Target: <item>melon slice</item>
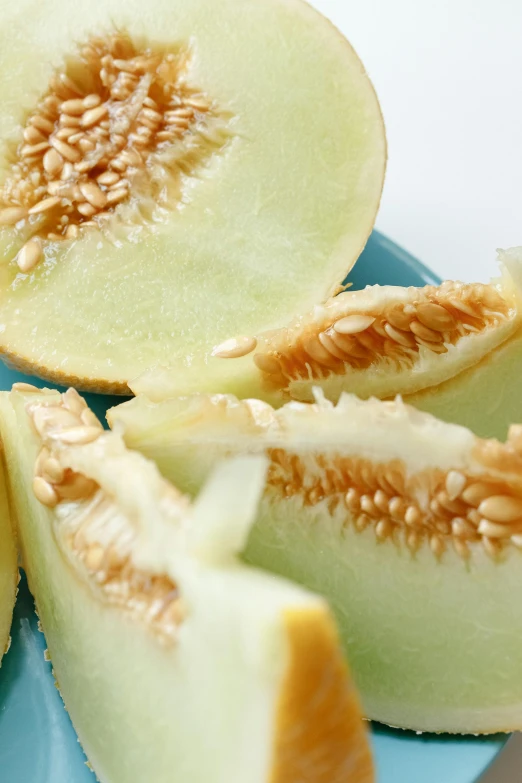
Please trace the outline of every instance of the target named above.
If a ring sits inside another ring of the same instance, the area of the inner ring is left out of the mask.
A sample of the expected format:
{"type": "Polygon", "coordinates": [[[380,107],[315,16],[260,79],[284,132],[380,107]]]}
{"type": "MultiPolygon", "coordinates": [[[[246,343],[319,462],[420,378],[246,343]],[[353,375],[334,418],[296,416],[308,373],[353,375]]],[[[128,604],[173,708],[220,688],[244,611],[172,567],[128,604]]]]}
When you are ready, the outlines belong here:
{"type": "Polygon", "coordinates": [[[130,445],[157,461],[160,471],[188,492],[195,493],[215,463],[223,455],[266,454],[271,461],[264,496],[244,553],[247,561],[299,582],[327,597],[336,614],[367,716],[391,725],[421,731],[479,733],[516,730],[522,728],[522,426],[513,426],[507,443],[479,439],[467,429],[442,422],[401,402],[363,401],[345,393],[336,406],[320,397],[315,405],[292,402],[277,410],[259,401],[202,395],[155,404],[139,397],[109,411],[110,421],[130,445]]]}
{"type": "Polygon", "coordinates": [[[128,381],[155,363],[174,361],[181,378],[185,368],[204,368],[205,354],[230,335],[277,327],[334,292],[361,251],[372,228],[382,189],[386,154],[383,125],[377,98],[360,62],[350,45],[328,21],[299,0],[151,0],[144,15],[142,0],[108,0],[79,7],[65,0],[22,0],[4,9],[0,41],[0,273],[0,355],[22,370],[95,391],[128,392],[128,381]]]}
{"type": "Polygon", "coordinates": [[[7,487],[4,474],[3,458],[0,462],[0,665],[4,653],[10,646],[10,632],[14,607],[19,579],[17,553],[12,529],[8,502],[7,487]]]}
{"type": "Polygon", "coordinates": [[[243,546],[263,485],[267,462],[262,458],[233,460],[218,467],[194,505],[163,479],[153,464],[126,449],[120,437],[104,430],[75,391],[42,393],[15,391],[0,398],[1,428],[6,450],[12,500],[18,519],[23,561],[46,636],[60,689],[80,739],[101,783],[130,783],[186,781],[193,783],[370,783],[373,779],[371,759],[357,697],[347,675],[332,617],[323,600],[287,582],[239,564],[235,553],[243,546]]]}
{"type": "MultiPolygon", "coordinates": [[[[313,386],[320,386],[329,400],[337,401],[342,391],[352,392],[363,398],[374,396],[387,399],[401,393],[407,402],[448,421],[465,425],[481,436],[505,438],[511,422],[522,421],[522,397],[516,369],[522,366],[522,247],[500,253],[501,277],[487,285],[447,281],[439,286],[414,287],[370,286],[360,291],[342,293],[285,328],[258,337],[243,358],[223,359],[234,351],[231,343],[223,349],[218,347],[215,358],[209,358],[209,367],[219,363],[222,374],[217,382],[215,371],[193,378],[193,391],[233,393],[241,397],[259,397],[277,406],[290,399],[313,402],[313,386]]],[[[144,393],[156,400],[180,394],[187,385],[186,376],[179,380],[175,372],[156,367],[131,384],[135,393],[144,393]]]]}

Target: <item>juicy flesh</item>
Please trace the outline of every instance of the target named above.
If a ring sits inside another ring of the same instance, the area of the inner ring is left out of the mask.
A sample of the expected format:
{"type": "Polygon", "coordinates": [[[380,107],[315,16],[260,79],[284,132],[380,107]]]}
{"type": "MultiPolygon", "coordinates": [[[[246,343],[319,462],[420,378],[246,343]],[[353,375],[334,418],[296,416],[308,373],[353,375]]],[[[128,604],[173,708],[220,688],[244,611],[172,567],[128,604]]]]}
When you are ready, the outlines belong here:
{"type": "Polygon", "coordinates": [[[346,522],[347,514],[342,505],[332,514],[326,501],[305,508],[299,498],[283,499],[267,494],[245,552],[246,561],[295,581],[323,594],[333,608],[367,717],[392,726],[420,731],[462,733],[489,733],[518,730],[522,727],[521,648],[521,551],[516,547],[508,547],[501,558],[486,553],[484,547],[475,545],[467,560],[450,545],[439,559],[426,543],[413,554],[401,539],[378,541],[373,525],[362,532],[346,522]]]}
{"type": "Polygon", "coordinates": [[[368,716],[393,725],[421,730],[482,733],[515,729],[522,725],[520,577],[522,514],[522,433],[515,425],[506,444],[481,440],[463,428],[445,424],[401,404],[342,397],[337,407],[321,402],[313,406],[292,403],[276,411],[257,401],[239,402],[227,396],[200,397],[154,404],[139,398],[110,411],[111,426],[120,427],[128,443],[156,460],[161,472],[187,491],[195,492],[214,463],[224,454],[268,453],[271,461],[264,498],[244,553],[249,562],[294,579],[325,595],[334,608],[368,716]]]}
{"type": "MultiPolygon", "coordinates": [[[[219,562],[197,557],[187,525],[189,502],[162,480],[154,466],[126,450],[118,437],[102,432],[75,392],[42,394],[25,386],[18,392],[0,398],[2,434],[6,449],[13,505],[17,515],[26,571],[34,594],[61,691],[81,741],[100,780],[109,783],[141,783],[144,779],[165,783],[175,777],[201,783],[299,783],[304,769],[311,783],[344,783],[347,767],[364,783],[373,781],[368,745],[355,694],[347,680],[334,626],[324,602],[300,589],[235,563],[232,550],[219,562]],[[131,590],[123,600],[111,594],[111,580],[105,579],[105,570],[115,549],[120,553],[127,547],[134,569],[127,568],[127,578],[148,567],[149,579],[141,581],[141,596],[131,590]],[[144,605],[158,574],[178,575],[187,615],[175,618],[177,633],[165,634],[165,595],[156,593],[155,602],[144,605]],[[56,462],[97,485],[69,496],[56,469],[56,462]],[[94,540],[105,549],[105,563],[88,561],[94,540]],[[54,488],[56,498],[45,493],[41,482],[30,484],[36,465],[36,476],[54,488]],[[85,681],[85,668],[96,670],[94,681],[85,681]],[[202,718],[213,730],[201,733],[202,718]],[[98,503],[101,491],[106,493],[105,508],[98,503]]],[[[236,482],[254,501],[249,482],[261,487],[261,480],[243,460],[215,477],[206,506],[229,525],[228,498],[238,493],[226,481],[236,482]]],[[[199,517],[197,527],[213,526],[212,520],[199,517]]],[[[241,512],[246,522],[252,513],[243,507],[241,512]]]]}
{"type": "Polygon", "coordinates": [[[278,326],[331,291],[356,259],[371,228],[382,186],[385,146],[379,108],[369,82],[351,48],[334,29],[303,4],[272,0],[245,5],[237,0],[155,1],[144,20],[137,0],[90,5],[80,20],[73,5],[54,0],[44,13],[33,0],[24,0],[11,10],[0,43],[2,72],[12,75],[0,81],[0,136],[5,140],[0,170],[2,197],[0,248],[5,261],[0,282],[1,349],[11,362],[56,381],[68,379],[85,388],[126,391],[129,380],[154,364],[175,362],[179,373],[197,366],[203,371],[211,347],[232,334],[278,326]],[[14,84],[23,84],[29,95],[43,96],[24,113],[14,84]],[[74,41],[86,41],[76,58],[74,41]],[[112,23],[125,32],[111,34],[112,23]],[[28,277],[20,277],[15,259],[28,277]]]}

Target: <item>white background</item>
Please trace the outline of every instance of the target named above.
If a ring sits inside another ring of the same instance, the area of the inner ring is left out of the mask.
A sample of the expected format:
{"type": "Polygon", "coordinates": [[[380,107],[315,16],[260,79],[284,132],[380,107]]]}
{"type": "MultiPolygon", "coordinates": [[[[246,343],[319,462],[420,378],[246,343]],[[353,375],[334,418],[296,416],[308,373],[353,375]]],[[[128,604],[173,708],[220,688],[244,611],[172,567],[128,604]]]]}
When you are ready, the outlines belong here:
{"type": "MultiPolygon", "coordinates": [[[[522,0],[312,0],[312,4],[330,18],[346,35],[362,59],[379,95],[387,128],[389,147],[388,171],[377,227],[441,275],[468,281],[488,279],[495,271],[495,248],[522,245],[522,0]]],[[[522,783],[522,740],[518,736],[483,783],[522,783]]]]}
{"type": "Polygon", "coordinates": [[[389,150],[387,177],[377,227],[444,277],[487,280],[495,269],[495,248],[522,244],[522,0],[312,0],[312,4],[330,18],[344,33],[361,57],[378,93],[386,122],[389,150]]]}

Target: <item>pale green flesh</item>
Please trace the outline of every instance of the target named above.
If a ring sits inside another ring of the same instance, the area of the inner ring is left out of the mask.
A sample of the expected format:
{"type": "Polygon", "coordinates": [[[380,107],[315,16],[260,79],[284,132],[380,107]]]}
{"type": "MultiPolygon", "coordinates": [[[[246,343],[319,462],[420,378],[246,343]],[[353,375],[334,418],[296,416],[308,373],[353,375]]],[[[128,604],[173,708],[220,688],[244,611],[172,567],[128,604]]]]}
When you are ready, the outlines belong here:
{"type": "Polygon", "coordinates": [[[145,16],[139,0],[86,5],[80,14],[74,4],[56,0],[46,4],[25,0],[9,8],[0,40],[0,138],[17,137],[26,108],[45,90],[54,65],[92,32],[122,26],[132,35],[163,43],[192,43],[194,54],[188,79],[215,99],[217,107],[234,115],[230,125],[233,140],[188,188],[187,203],[154,228],[155,233],[115,247],[97,233],[63,249],[50,243],[45,260],[27,279],[18,277],[13,255],[11,230],[0,231],[0,248],[5,256],[0,276],[0,325],[3,350],[39,367],[42,375],[62,374],[85,386],[97,381],[126,382],[156,363],[173,364],[178,369],[195,366],[210,374],[204,359],[213,346],[227,338],[283,324],[294,314],[326,296],[352,266],[371,229],[382,186],[385,150],[379,106],[359,60],[338,32],[310,8],[295,0],[268,0],[245,3],[240,0],[153,0],[145,16]],[[20,104],[20,84],[27,99],[20,104]]]}
{"type": "MultiPolygon", "coordinates": [[[[373,531],[361,534],[342,526],[341,520],[332,520],[326,508],[307,511],[289,501],[264,501],[245,551],[245,560],[275,573],[282,574],[325,596],[333,609],[357,686],[361,693],[366,715],[389,725],[418,730],[464,733],[483,733],[518,730],[522,725],[522,639],[520,631],[522,624],[521,584],[522,554],[511,550],[507,563],[495,564],[479,551],[469,567],[452,552],[447,552],[441,564],[426,547],[414,558],[405,547],[400,551],[390,543],[378,544],[373,531]]],[[[183,448],[178,460],[164,454],[157,462],[165,476],[182,481],[192,473],[202,476],[201,454],[183,448]]]]}
{"type": "MultiPolygon", "coordinates": [[[[302,500],[277,498],[267,489],[243,556],[247,561],[292,579],[325,596],[334,611],[367,716],[390,725],[422,731],[476,733],[518,730],[522,725],[522,553],[511,546],[501,561],[490,560],[480,546],[473,548],[467,565],[450,546],[439,561],[426,543],[414,557],[404,544],[377,541],[373,529],[356,532],[342,503],[333,517],[325,503],[303,508],[302,500]]],[[[253,437],[254,425],[242,432],[241,426],[219,421],[217,413],[205,431],[205,413],[183,414],[184,402],[167,401],[157,406],[140,397],[111,411],[110,422],[115,429],[120,423],[127,443],[156,461],[161,473],[191,495],[197,492],[214,464],[223,454],[255,453],[263,449],[263,437],[253,437]]],[[[292,438],[292,424],[289,433],[265,437],[275,447],[289,447],[284,438],[292,438]]],[[[306,454],[305,443],[295,440],[293,451],[306,454]]],[[[443,455],[443,442],[433,445],[443,455]]]]}
{"type": "Polygon", "coordinates": [[[13,611],[16,595],[18,579],[18,566],[17,555],[11,523],[4,473],[3,461],[0,465],[0,663],[4,652],[8,645],[13,611]]]}
{"type": "Polygon", "coordinates": [[[522,394],[519,376],[522,365],[522,337],[518,332],[515,337],[496,349],[477,365],[443,384],[406,397],[405,401],[446,421],[457,423],[467,427],[481,437],[495,437],[501,440],[505,440],[510,424],[522,423],[522,394]]]}
{"type": "Polygon", "coordinates": [[[467,733],[483,733],[518,730],[522,725],[522,601],[522,554],[512,549],[505,564],[494,563],[478,550],[468,566],[451,550],[440,564],[426,546],[414,558],[404,546],[400,551],[393,543],[378,544],[373,531],[358,532],[342,526],[341,520],[332,520],[326,508],[305,512],[288,501],[276,503],[264,502],[244,554],[247,561],[290,578],[324,594],[334,611],[367,716],[390,725],[423,731],[467,733]]]}
{"type": "Polygon", "coordinates": [[[277,698],[288,659],[281,609],[323,606],[321,601],[298,588],[234,564],[200,567],[195,573],[196,580],[186,590],[190,613],[175,644],[163,646],[147,628],[118,609],[104,604],[72,569],[57,546],[52,530],[52,514],[37,502],[32,494],[31,479],[38,446],[29,426],[22,396],[11,403],[6,394],[0,397],[1,430],[6,452],[13,503],[20,527],[20,542],[29,584],[34,595],[61,692],[80,739],[101,783],[170,783],[174,780],[202,783],[264,783],[269,779],[277,698]]]}

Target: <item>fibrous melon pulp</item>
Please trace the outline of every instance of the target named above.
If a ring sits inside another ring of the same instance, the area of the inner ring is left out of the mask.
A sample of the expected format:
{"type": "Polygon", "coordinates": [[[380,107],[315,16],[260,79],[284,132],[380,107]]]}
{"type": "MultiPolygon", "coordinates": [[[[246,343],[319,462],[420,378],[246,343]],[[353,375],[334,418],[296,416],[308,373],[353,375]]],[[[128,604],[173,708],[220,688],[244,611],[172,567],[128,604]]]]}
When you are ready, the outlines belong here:
{"type": "Polygon", "coordinates": [[[104,433],[96,418],[75,391],[42,393],[16,392],[0,396],[0,424],[6,452],[12,502],[19,525],[23,562],[44,630],[61,693],[84,748],[101,783],[171,783],[176,780],[199,783],[372,783],[371,757],[357,699],[340,651],[335,626],[325,601],[291,584],[238,563],[235,553],[243,546],[263,486],[266,462],[263,458],[232,460],[218,467],[194,505],[161,477],[155,466],[136,453],[130,452],[115,433],[104,433]]]}
{"type": "Polygon", "coordinates": [[[126,392],[128,381],[155,363],[175,362],[179,376],[192,367],[211,374],[204,361],[212,346],[231,335],[278,327],[336,289],[360,252],[371,229],[379,201],[385,165],[384,131],[376,96],[357,56],[336,28],[299,0],[151,0],[144,15],[142,0],[115,0],[77,5],[63,0],[22,0],[3,9],[0,42],[0,253],[3,260],[0,281],[0,353],[17,367],[55,381],[100,391],[126,392]]]}
{"type": "MultiPolygon", "coordinates": [[[[313,401],[313,386],[320,386],[329,400],[337,401],[342,391],[352,392],[363,398],[374,396],[389,399],[400,393],[407,402],[445,420],[464,425],[483,437],[505,437],[510,423],[522,420],[522,401],[518,371],[522,364],[522,248],[500,252],[502,276],[488,284],[446,281],[439,286],[431,285],[423,287],[370,286],[361,291],[345,292],[316,307],[310,314],[298,318],[288,327],[265,334],[251,340],[251,352],[233,359],[210,358],[209,363],[220,364],[220,377],[213,371],[208,378],[192,376],[192,391],[233,393],[242,397],[258,397],[278,406],[288,400],[313,401]]],[[[155,368],[134,382],[133,390],[159,400],[182,393],[187,386],[187,378],[178,379],[175,370],[155,368]]]]}
{"type": "Polygon", "coordinates": [[[110,424],[122,432],[127,443],[155,460],[163,474],[191,493],[195,492],[221,455],[265,454],[271,460],[264,496],[244,553],[245,560],[291,578],[326,596],[334,609],[368,716],[393,726],[440,732],[485,733],[522,728],[522,426],[512,427],[508,441],[481,440],[465,428],[442,422],[401,402],[364,401],[344,394],[336,406],[320,398],[316,405],[292,402],[275,411],[264,402],[221,396],[197,395],[156,404],[139,397],[109,411],[110,424]]]}

